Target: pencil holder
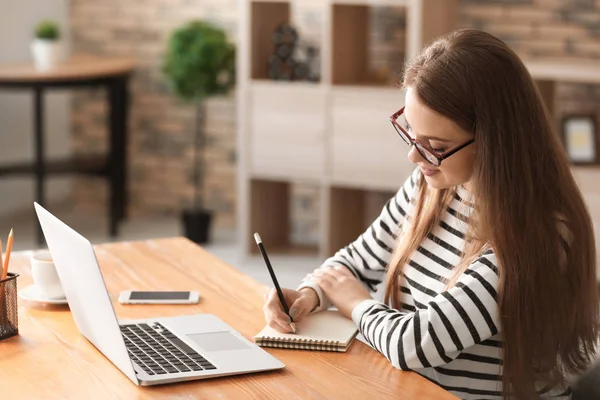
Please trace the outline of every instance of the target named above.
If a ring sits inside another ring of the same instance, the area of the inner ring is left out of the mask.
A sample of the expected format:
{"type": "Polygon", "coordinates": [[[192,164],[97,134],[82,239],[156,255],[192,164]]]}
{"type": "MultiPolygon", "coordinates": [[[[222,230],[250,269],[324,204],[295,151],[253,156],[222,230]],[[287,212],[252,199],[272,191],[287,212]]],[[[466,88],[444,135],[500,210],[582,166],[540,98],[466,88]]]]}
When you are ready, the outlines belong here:
{"type": "Polygon", "coordinates": [[[0,281],[0,340],[13,336],[18,334],[18,316],[17,293],[17,280],[18,274],[8,273],[7,278],[0,281]]]}

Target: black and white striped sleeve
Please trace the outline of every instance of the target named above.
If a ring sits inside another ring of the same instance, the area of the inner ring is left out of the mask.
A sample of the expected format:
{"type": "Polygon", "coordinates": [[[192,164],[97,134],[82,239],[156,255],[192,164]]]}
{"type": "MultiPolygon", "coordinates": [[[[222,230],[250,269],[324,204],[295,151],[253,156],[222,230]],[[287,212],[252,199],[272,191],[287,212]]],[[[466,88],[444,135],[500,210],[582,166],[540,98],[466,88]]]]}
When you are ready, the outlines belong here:
{"type": "MultiPolygon", "coordinates": [[[[415,195],[417,183],[421,176],[420,171],[417,167],[394,196],[390,199],[383,208],[378,218],[355,241],[338,251],[331,257],[324,262],[321,268],[328,268],[340,265],[348,268],[370,291],[374,291],[376,286],[384,279],[386,270],[396,243],[398,230],[408,213],[412,197],[415,195]]],[[[320,300],[320,305],[314,312],[328,308],[331,304],[315,282],[309,277],[302,282],[299,288],[310,287],[316,291],[320,300]]]]}
{"type": "Polygon", "coordinates": [[[461,276],[455,286],[437,295],[428,303],[426,308],[413,312],[403,312],[393,309],[382,303],[374,300],[365,300],[355,307],[352,316],[360,331],[369,343],[386,357],[395,368],[406,370],[433,367],[449,363],[459,355],[462,350],[490,338],[498,333],[499,325],[497,301],[497,286],[498,278],[496,256],[490,252],[471,264],[461,276]]]}

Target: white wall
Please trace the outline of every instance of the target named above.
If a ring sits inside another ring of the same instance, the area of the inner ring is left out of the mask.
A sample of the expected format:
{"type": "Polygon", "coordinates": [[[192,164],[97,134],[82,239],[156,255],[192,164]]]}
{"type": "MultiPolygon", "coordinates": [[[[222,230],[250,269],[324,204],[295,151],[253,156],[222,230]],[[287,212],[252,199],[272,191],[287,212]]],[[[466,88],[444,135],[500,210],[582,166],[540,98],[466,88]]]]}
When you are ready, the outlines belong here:
{"type": "MultiPolygon", "coordinates": [[[[69,0],[20,0],[16,1],[2,0],[2,12],[0,12],[0,63],[26,61],[31,59],[29,48],[32,33],[35,25],[41,18],[52,18],[59,23],[63,31],[63,36],[68,43],[69,7],[69,0]]],[[[33,95],[28,91],[8,91],[3,88],[0,92],[0,163],[4,164],[19,161],[33,160],[33,95]]],[[[70,154],[70,105],[68,92],[62,91],[48,91],[45,96],[46,136],[46,151],[48,156],[64,156],[70,154]]],[[[34,198],[35,179],[31,176],[22,178],[10,177],[0,177],[0,217],[18,210],[31,209],[34,198]]],[[[68,195],[70,191],[70,183],[68,178],[53,178],[46,181],[46,201],[57,200],[68,195]]]]}

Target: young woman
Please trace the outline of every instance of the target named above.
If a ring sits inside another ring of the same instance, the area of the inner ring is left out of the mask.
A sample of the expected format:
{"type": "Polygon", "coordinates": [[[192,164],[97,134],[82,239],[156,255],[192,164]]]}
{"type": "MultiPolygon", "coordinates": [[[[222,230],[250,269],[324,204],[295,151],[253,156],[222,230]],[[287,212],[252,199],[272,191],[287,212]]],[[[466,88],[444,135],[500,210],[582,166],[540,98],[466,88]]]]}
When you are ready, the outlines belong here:
{"type": "MultiPolygon", "coordinates": [[[[356,323],[366,340],[397,368],[417,372],[460,397],[483,399],[510,398],[570,398],[569,377],[584,370],[593,359],[598,335],[598,306],[593,228],[586,207],[570,171],[569,163],[531,76],[514,52],[492,35],[476,30],[458,30],[434,42],[407,66],[404,74],[405,106],[390,117],[401,139],[410,146],[409,159],[418,167],[369,228],[358,239],[336,253],[302,283],[298,290],[284,290],[295,320],[333,305],[356,323]],[[387,277],[385,303],[372,299],[370,292],[387,277]]],[[[267,323],[282,332],[290,332],[289,322],[273,290],[264,307],[267,323]]]]}

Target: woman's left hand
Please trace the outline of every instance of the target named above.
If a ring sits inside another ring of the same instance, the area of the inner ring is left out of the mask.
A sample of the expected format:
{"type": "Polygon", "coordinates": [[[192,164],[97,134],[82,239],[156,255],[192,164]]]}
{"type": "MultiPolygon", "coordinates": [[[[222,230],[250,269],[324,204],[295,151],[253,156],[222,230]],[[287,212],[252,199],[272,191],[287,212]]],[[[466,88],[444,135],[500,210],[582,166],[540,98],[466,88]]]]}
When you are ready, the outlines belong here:
{"type": "Polygon", "coordinates": [[[311,274],[312,278],[319,286],[327,297],[340,312],[350,319],[353,310],[358,304],[364,300],[372,298],[370,294],[360,281],[344,266],[336,266],[329,268],[321,268],[316,270],[311,274]]]}

